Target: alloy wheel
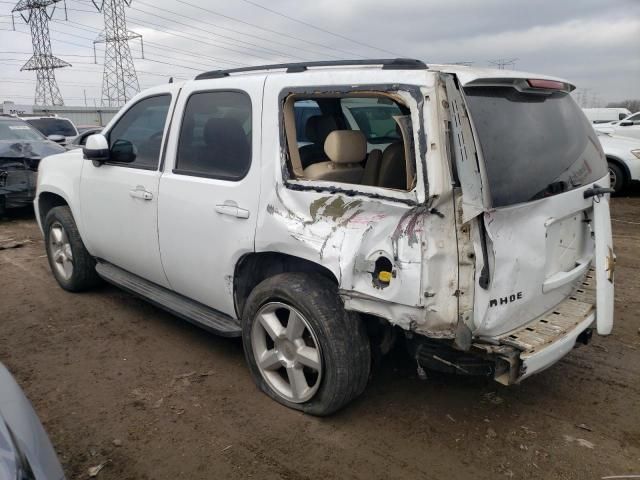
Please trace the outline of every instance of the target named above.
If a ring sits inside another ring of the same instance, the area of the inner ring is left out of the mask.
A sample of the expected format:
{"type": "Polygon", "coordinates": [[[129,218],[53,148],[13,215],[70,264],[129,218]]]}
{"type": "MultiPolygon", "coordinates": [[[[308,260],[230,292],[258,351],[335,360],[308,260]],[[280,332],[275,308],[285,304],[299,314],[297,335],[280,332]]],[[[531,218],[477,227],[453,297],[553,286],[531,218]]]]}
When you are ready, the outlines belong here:
{"type": "Polygon", "coordinates": [[[61,278],[65,280],[69,280],[73,274],[73,254],[68,236],[64,228],[61,223],[56,221],[51,224],[49,235],[49,249],[54,268],[61,278]]]}
{"type": "Polygon", "coordinates": [[[617,183],[617,175],[615,171],[611,168],[608,168],[609,173],[610,183],[611,188],[615,188],[617,183]]]}
{"type": "Polygon", "coordinates": [[[295,308],[280,302],[271,302],[264,305],[257,313],[251,328],[251,344],[256,364],[262,376],[274,392],[289,402],[304,403],[314,396],[320,385],[323,367],[323,362],[319,343],[307,319],[295,308]]]}

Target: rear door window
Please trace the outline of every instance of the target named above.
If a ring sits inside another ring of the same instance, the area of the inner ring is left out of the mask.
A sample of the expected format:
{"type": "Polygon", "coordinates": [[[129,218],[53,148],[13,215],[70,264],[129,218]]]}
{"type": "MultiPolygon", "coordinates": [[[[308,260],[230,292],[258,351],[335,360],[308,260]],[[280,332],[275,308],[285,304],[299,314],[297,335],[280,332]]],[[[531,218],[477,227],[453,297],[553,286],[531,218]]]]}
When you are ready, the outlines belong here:
{"type": "Polygon", "coordinates": [[[558,91],[548,95],[533,94],[520,92],[511,87],[466,87],[465,92],[474,125],[477,131],[487,173],[493,206],[498,207],[530,201],[574,189],[605,177],[607,171],[606,162],[594,130],[580,109],[568,93],[558,91]]]}
{"type": "Polygon", "coordinates": [[[246,93],[237,91],[210,91],[191,94],[187,102],[181,128],[177,153],[175,173],[237,181],[247,175],[251,162],[251,130],[252,114],[250,97],[246,93]]]}

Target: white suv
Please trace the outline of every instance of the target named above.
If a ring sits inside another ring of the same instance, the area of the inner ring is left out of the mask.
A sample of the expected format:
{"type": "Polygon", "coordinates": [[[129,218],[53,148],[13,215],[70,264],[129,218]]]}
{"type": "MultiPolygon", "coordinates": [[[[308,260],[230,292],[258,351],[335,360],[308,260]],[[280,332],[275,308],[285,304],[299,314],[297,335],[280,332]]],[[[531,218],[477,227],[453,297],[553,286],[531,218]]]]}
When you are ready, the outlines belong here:
{"type": "Polygon", "coordinates": [[[631,137],[640,140],[640,112],[637,112],[621,120],[608,123],[595,124],[593,125],[596,130],[618,136],[631,137]]]}
{"type": "Polygon", "coordinates": [[[573,85],[554,78],[502,70],[483,70],[400,59],[275,65],[204,73],[191,81],[154,87],[131,100],[101,133],[88,138],[85,148],[46,158],[41,164],[36,208],[53,274],[62,287],[73,292],[90,288],[102,278],[215,333],[226,336],[242,336],[247,362],[257,386],[280,403],[316,415],[328,415],[358,396],[367,384],[372,356],[384,353],[401,339],[421,368],[491,376],[503,384],[514,384],[558,361],[579,342],[587,343],[594,328],[604,336],[612,331],[614,262],[609,214],[607,165],[593,129],[569,94],[573,85]],[[375,113],[365,111],[384,139],[380,148],[367,149],[367,135],[346,118],[342,102],[357,104],[356,99],[393,108],[393,123],[375,113]],[[306,119],[304,143],[296,131],[296,105],[318,104],[318,110],[306,119]]]}
{"type": "Polygon", "coordinates": [[[71,120],[67,118],[60,117],[56,116],[29,116],[23,117],[23,119],[50,139],[65,146],[71,143],[75,137],[79,134],[77,129],[71,120]]]}

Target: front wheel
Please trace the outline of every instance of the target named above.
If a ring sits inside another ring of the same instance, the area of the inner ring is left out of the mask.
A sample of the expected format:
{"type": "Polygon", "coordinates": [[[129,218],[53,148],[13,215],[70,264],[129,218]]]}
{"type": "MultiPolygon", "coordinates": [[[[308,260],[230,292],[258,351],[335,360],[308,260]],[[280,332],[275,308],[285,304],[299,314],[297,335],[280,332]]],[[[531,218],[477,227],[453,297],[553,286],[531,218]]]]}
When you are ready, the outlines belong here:
{"type": "Polygon", "coordinates": [[[334,283],[319,275],[296,273],[285,273],[269,278],[258,285],[252,292],[245,307],[242,322],[242,335],[245,354],[253,379],[262,391],[281,404],[310,414],[322,416],[333,413],[361,394],[367,384],[370,368],[370,344],[362,321],[357,314],[345,311],[334,283]]]}
{"type": "Polygon", "coordinates": [[[63,289],[74,292],[86,290],[98,284],[100,280],[95,270],[95,260],[87,251],[82,241],[69,206],[60,206],[51,209],[47,214],[44,221],[45,242],[47,255],[52,272],[58,283],[63,289]]]}

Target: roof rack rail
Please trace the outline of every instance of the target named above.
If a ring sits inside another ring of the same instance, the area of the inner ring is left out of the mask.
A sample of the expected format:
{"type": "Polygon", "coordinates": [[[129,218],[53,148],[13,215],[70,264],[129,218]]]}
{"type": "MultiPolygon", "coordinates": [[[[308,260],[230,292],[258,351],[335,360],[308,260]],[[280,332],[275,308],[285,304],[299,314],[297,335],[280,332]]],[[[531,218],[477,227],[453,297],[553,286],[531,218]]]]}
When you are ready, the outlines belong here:
{"type": "Polygon", "coordinates": [[[425,63],[416,59],[396,58],[394,59],[373,59],[351,60],[323,61],[262,65],[223,70],[214,70],[200,74],[195,77],[196,80],[222,78],[234,73],[238,73],[268,70],[279,70],[286,69],[286,73],[297,73],[306,71],[309,67],[372,66],[381,65],[382,69],[403,70],[418,70],[427,69],[428,67],[425,63]]]}

